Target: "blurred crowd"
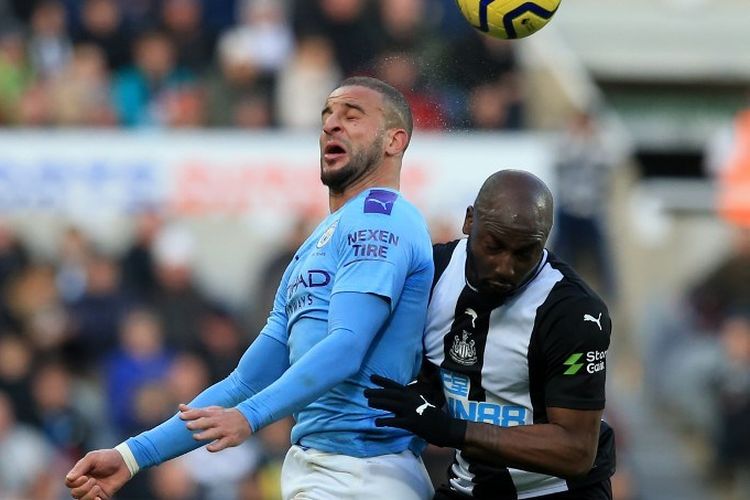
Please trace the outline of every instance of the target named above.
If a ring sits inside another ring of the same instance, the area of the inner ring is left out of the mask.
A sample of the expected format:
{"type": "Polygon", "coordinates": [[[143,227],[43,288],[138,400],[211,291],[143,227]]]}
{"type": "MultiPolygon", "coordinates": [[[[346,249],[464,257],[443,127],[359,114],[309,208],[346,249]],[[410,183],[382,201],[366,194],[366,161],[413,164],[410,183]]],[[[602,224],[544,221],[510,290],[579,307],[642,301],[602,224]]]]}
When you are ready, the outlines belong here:
{"type": "Polygon", "coordinates": [[[650,394],[693,442],[706,450],[703,466],[707,481],[725,494],[724,498],[747,498],[750,491],[750,108],[738,113],[720,153],[713,151],[707,155],[706,165],[717,186],[717,209],[719,220],[728,227],[731,235],[726,253],[707,255],[708,269],[689,278],[689,284],[680,295],[667,302],[656,300],[650,314],[646,316],[640,330],[646,340],[644,366],[650,394]]]}
{"type": "Polygon", "coordinates": [[[414,111],[416,126],[425,129],[515,129],[523,127],[523,98],[513,44],[479,35],[460,15],[453,0],[0,0],[0,126],[36,127],[63,126],[126,127],[174,127],[311,128],[318,125],[322,101],[343,77],[361,73],[384,79],[405,93],[414,111]]]}

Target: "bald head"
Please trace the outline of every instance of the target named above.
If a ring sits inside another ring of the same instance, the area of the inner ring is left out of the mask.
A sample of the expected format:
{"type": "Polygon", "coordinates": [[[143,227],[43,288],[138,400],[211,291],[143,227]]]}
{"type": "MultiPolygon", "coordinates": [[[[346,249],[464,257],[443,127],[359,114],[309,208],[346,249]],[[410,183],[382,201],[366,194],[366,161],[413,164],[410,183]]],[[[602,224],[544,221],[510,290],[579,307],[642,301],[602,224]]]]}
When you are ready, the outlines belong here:
{"type": "Polygon", "coordinates": [[[496,224],[528,232],[549,235],[553,220],[553,199],[549,188],[537,177],[527,172],[518,170],[502,170],[491,175],[483,184],[477,196],[474,206],[474,216],[481,221],[490,224],[496,224]]]}

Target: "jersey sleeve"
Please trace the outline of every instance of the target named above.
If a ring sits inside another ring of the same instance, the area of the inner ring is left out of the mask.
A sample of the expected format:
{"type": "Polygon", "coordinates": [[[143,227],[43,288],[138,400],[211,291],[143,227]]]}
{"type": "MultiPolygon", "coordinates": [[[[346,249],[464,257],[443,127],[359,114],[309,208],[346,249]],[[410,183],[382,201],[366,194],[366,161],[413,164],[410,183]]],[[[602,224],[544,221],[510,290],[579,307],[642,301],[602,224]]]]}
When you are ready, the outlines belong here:
{"type": "Polygon", "coordinates": [[[349,292],[370,293],[385,298],[390,304],[390,308],[394,308],[400,296],[408,273],[412,265],[413,245],[418,231],[409,230],[407,222],[399,215],[398,206],[390,213],[372,213],[350,214],[343,218],[334,239],[337,248],[338,258],[335,281],[331,293],[349,292]]]}
{"type": "Polygon", "coordinates": [[[268,336],[286,345],[288,338],[288,318],[286,310],[286,292],[291,266],[291,262],[287,267],[278,286],[274,299],[273,307],[270,313],[266,323],[260,333],[268,336]]]}
{"type": "Polygon", "coordinates": [[[545,360],[545,406],[587,410],[595,410],[604,409],[605,403],[606,359],[609,346],[612,325],[606,306],[599,300],[592,297],[587,297],[558,305],[550,314],[555,315],[548,323],[549,327],[541,346],[543,356],[545,360]]]}

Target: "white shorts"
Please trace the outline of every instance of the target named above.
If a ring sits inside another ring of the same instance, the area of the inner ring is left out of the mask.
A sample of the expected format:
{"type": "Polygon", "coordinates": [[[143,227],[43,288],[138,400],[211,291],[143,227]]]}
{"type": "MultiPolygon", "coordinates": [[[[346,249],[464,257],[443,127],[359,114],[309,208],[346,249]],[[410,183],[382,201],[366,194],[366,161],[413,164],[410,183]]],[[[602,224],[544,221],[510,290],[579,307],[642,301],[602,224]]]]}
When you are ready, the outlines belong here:
{"type": "Polygon", "coordinates": [[[281,486],[283,500],[381,500],[421,500],[432,499],[434,490],[427,472],[421,459],[408,450],[398,454],[390,454],[367,458],[359,458],[307,449],[294,445],[286,454],[281,473],[281,486]]]}

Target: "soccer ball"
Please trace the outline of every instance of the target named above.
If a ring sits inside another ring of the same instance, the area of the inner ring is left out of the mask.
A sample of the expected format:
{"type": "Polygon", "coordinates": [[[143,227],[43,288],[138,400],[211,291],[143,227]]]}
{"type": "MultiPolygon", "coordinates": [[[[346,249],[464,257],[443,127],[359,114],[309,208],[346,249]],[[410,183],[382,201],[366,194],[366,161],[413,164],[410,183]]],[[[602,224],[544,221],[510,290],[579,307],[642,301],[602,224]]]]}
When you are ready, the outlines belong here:
{"type": "Polygon", "coordinates": [[[547,24],[559,7],[561,0],[535,0],[531,1],[517,0],[455,0],[461,12],[471,25],[482,32],[501,39],[514,39],[526,37],[536,32],[547,24]]]}

